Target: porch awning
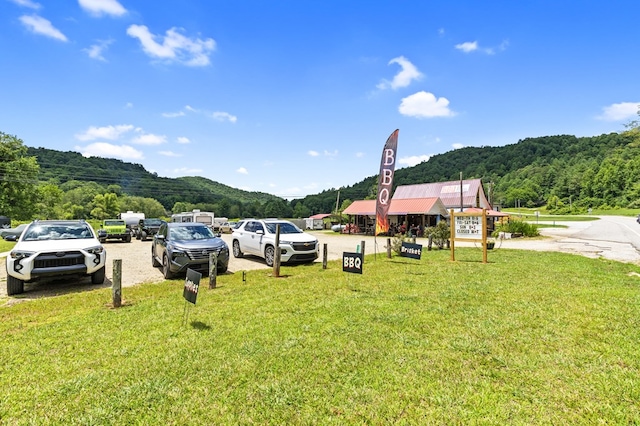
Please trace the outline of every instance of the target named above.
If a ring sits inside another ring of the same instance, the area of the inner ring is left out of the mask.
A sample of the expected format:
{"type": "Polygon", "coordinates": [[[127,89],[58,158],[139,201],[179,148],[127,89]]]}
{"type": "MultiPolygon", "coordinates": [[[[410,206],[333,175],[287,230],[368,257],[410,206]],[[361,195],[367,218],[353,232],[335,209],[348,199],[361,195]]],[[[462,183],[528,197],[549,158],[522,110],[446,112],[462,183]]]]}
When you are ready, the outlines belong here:
{"type": "MultiPolygon", "coordinates": [[[[442,201],[438,198],[416,198],[414,199],[391,199],[389,208],[388,215],[403,215],[414,214],[435,215],[448,216],[448,213],[442,201]]],[[[354,202],[343,211],[343,214],[363,216],[376,216],[376,200],[359,200],[354,202]]]]}

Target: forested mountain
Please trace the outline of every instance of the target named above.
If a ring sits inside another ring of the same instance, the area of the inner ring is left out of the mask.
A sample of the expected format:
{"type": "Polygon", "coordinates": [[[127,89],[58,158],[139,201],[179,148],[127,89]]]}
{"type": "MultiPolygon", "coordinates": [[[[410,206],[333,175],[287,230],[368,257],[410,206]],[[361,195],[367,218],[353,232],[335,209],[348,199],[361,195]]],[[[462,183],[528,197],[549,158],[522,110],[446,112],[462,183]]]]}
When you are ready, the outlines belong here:
{"type": "MultiPolygon", "coordinates": [[[[545,205],[560,210],[571,204],[573,208],[617,206],[622,207],[640,207],[640,135],[637,130],[621,133],[613,133],[592,137],[579,137],[564,135],[529,138],[502,147],[468,147],[433,156],[427,161],[413,167],[396,169],[393,186],[443,181],[458,180],[462,171],[464,179],[481,178],[494,204],[513,207],[517,201],[522,206],[532,207],[545,205]]],[[[374,197],[377,184],[377,174],[351,186],[340,189],[340,200],[355,200],[374,197]]],[[[298,200],[314,212],[333,211],[336,204],[337,190],[330,190],[298,200]]]]}
{"type": "Polygon", "coordinates": [[[273,195],[259,192],[251,192],[238,189],[200,177],[163,178],[149,172],[140,164],[127,163],[120,160],[97,157],[85,157],[76,152],[64,152],[41,148],[34,148],[28,147],[28,156],[35,156],[40,167],[40,181],[55,180],[59,185],[69,181],[92,181],[104,186],[113,185],[118,185],[123,193],[134,196],[155,198],[168,210],[172,209],[175,203],[182,202],[193,204],[208,203],[217,203],[224,199],[228,199],[245,204],[257,203],[262,204],[267,202],[281,199],[273,195]]]}
{"type": "MultiPolygon", "coordinates": [[[[305,217],[311,214],[332,212],[350,201],[375,197],[378,176],[370,176],[350,186],[326,191],[289,202],[271,194],[244,191],[200,177],[163,178],[147,171],[142,165],[123,162],[119,160],[94,157],[87,158],[75,152],[63,152],[42,148],[24,148],[25,154],[20,153],[21,140],[0,133],[0,183],[6,187],[6,200],[0,196],[0,208],[26,218],[36,203],[40,216],[91,217],[109,216],[121,209],[137,209],[157,212],[159,207],[168,213],[194,208],[214,211],[217,215],[232,217],[305,217]],[[27,189],[10,196],[10,189],[33,181],[35,177],[38,186],[36,195],[27,189]],[[16,178],[18,171],[27,170],[19,158],[23,155],[25,160],[33,159],[28,168],[30,177],[16,178]],[[20,195],[24,201],[18,206],[14,201],[20,195]]],[[[619,207],[640,208],[640,127],[636,126],[625,132],[586,137],[563,135],[529,138],[502,147],[468,147],[433,156],[427,161],[413,167],[396,169],[394,186],[432,182],[458,180],[461,172],[464,179],[481,178],[485,186],[485,190],[493,204],[508,207],[516,205],[537,207],[546,205],[548,209],[559,213],[593,208],[619,207]]]]}

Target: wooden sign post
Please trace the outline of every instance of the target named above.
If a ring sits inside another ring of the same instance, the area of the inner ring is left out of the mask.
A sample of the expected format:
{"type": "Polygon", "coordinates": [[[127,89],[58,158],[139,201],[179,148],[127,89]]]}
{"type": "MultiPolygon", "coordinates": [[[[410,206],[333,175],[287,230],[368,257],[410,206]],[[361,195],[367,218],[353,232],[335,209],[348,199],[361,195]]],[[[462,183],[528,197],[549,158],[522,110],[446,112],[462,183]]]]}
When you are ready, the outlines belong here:
{"type": "Polygon", "coordinates": [[[487,263],[487,218],[486,209],[483,209],[481,214],[477,213],[454,212],[453,208],[450,210],[451,226],[451,233],[450,237],[451,243],[451,260],[455,262],[455,241],[481,242],[483,254],[483,263],[487,263]]]}

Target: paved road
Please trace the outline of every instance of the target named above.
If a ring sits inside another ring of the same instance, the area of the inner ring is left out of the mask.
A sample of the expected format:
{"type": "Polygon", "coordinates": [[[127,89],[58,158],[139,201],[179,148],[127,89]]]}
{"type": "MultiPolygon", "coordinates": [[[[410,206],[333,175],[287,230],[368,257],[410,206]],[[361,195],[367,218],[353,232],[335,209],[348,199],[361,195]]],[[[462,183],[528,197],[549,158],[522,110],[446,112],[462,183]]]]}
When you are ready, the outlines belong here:
{"type": "Polygon", "coordinates": [[[599,220],[584,222],[557,222],[568,227],[566,228],[541,228],[542,235],[551,237],[550,240],[542,241],[528,240],[524,239],[520,241],[512,240],[513,242],[505,241],[505,247],[520,248],[534,250],[557,251],[580,254],[592,257],[599,257],[624,262],[640,264],[640,226],[633,217],[609,216],[601,216],[599,220]]]}

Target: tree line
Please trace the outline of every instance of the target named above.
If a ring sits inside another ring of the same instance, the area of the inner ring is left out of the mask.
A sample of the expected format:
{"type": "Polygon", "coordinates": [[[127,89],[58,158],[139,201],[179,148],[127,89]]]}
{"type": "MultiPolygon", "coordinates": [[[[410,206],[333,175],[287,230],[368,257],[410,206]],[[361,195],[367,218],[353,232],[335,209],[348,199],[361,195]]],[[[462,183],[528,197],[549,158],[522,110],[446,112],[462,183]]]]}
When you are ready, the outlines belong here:
{"type": "MultiPolygon", "coordinates": [[[[377,176],[370,176],[351,186],[326,190],[320,193],[289,201],[270,194],[240,190],[202,177],[165,178],[146,171],[142,165],[98,157],[84,157],[78,153],[26,147],[18,137],[0,132],[0,214],[19,220],[29,220],[38,218],[99,219],[114,217],[122,211],[142,211],[149,217],[166,217],[170,214],[197,209],[232,218],[253,217],[307,217],[313,214],[341,211],[354,200],[376,198],[377,176]]],[[[493,206],[546,207],[549,211],[558,213],[583,212],[590,208],[640,208],[640,122],[635,120],[627,124],[627,130],[591,137],[564,135],[527,138],[516,143],[499,147],[468,147],[433,156],[429,160],[413,167],[396,169],[393,186],[458,180],[461,172],[465,179],[481,178],[493,206]]]]}

